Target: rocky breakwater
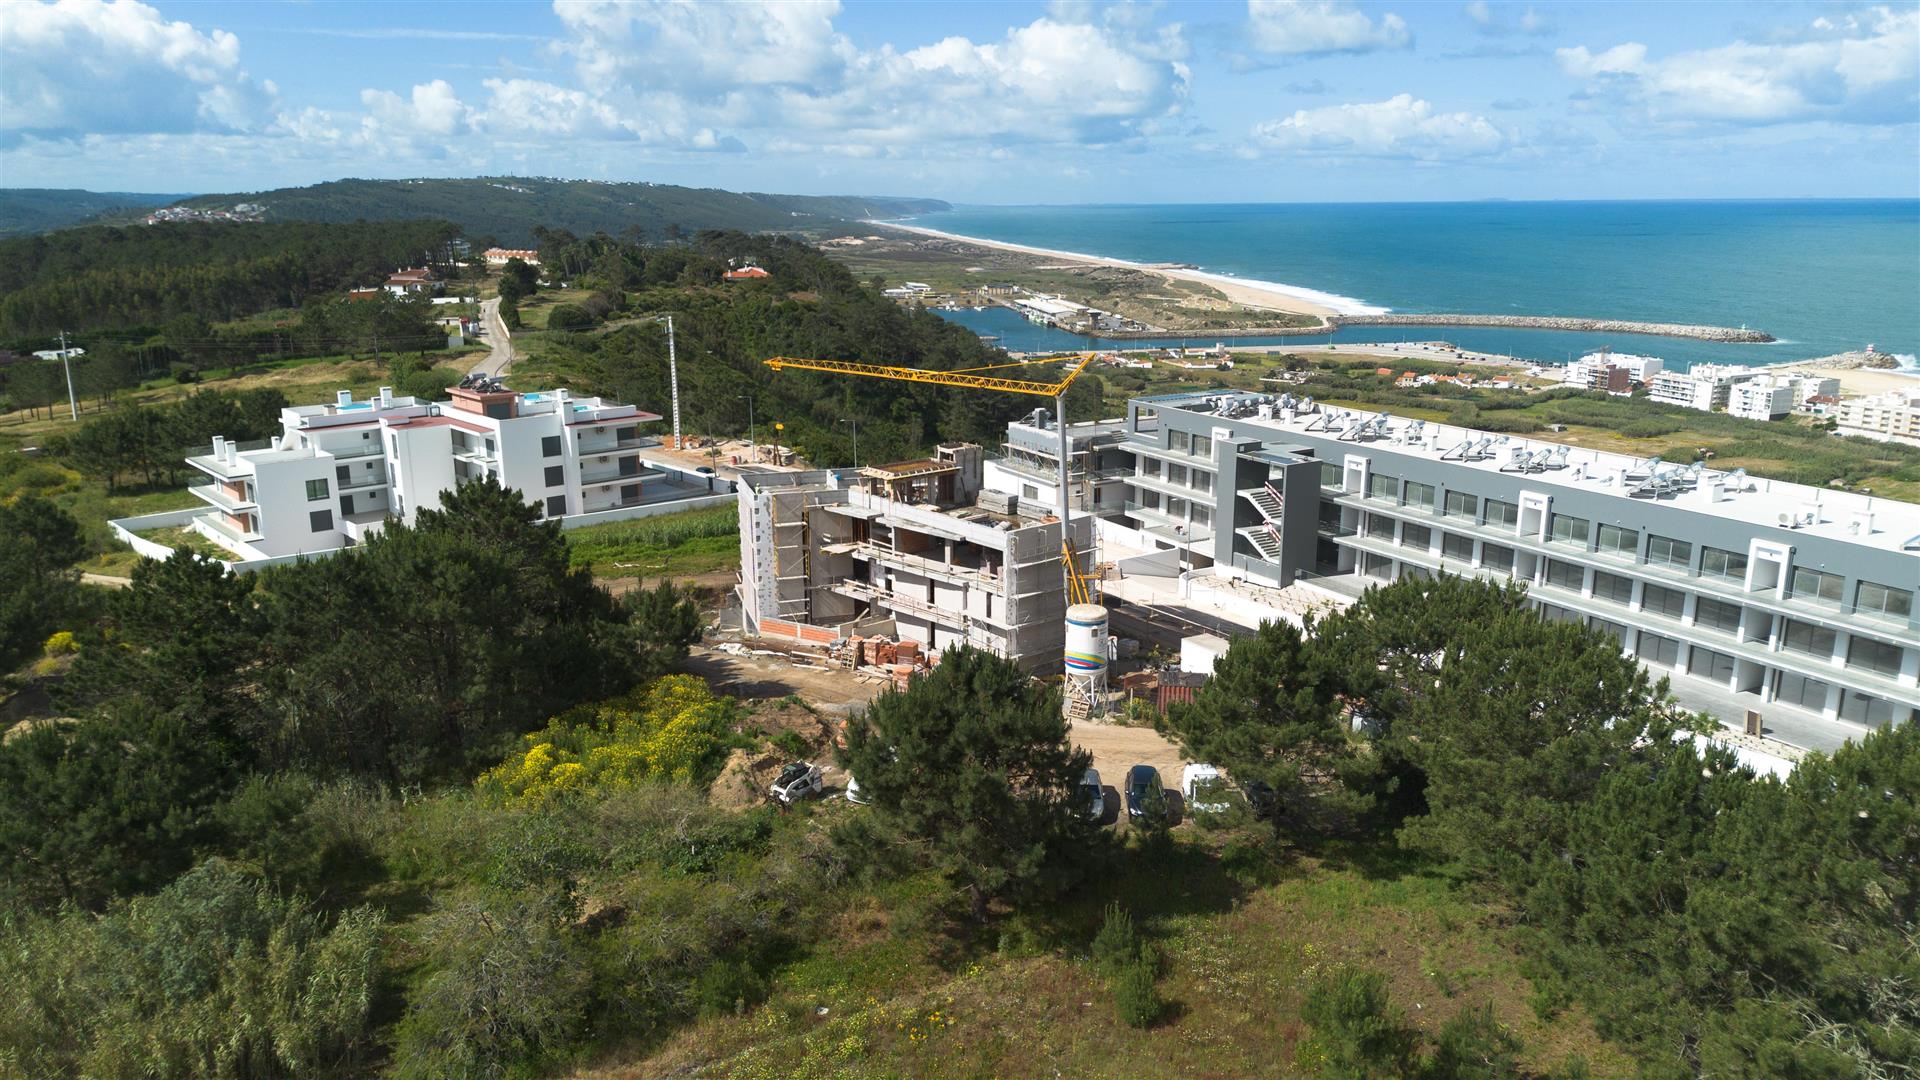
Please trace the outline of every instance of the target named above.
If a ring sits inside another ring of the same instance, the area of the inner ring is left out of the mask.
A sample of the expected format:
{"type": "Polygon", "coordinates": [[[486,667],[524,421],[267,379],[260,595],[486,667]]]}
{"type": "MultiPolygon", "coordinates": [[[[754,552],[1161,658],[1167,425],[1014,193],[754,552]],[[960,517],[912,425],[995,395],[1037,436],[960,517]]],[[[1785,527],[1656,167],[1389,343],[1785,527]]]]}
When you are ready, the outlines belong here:
{"type": "Polygon", "coordinates": [[[1652,335],[1734,343],[1768,343],[1776,340],[1772,335],[1758,330],[1700,325],[1639,322],[1620,320],[1539,316],[1444,314],[1381,314],[1377,315],[1340,315],[1331,317],[1331,323],[1340,326],[1464,326],[1542,329],[1566,331],[1652,335]]]}

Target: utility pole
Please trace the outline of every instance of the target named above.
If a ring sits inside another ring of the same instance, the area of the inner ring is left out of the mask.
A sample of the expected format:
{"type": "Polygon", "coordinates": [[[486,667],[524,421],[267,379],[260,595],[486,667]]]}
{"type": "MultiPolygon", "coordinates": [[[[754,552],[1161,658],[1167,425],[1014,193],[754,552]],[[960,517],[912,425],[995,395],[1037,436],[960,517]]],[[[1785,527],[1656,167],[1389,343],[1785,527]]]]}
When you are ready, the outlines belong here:
{"type": "Polygon", "coordinates": [[[669,360],[670,388],[673,447],[676,451],[682,448],[682,440],[680,406],[677,376],[677,358],[672,315],[667,315],[666,319],[669,360]]]}
{"type": "Polygon", "coordinates": [[[77,422],[77,400],[75,395],[70,362],[71,358],[66,333],[63,329],[60,334],[61,355],[69,397],[71,419],[77,422]]]}

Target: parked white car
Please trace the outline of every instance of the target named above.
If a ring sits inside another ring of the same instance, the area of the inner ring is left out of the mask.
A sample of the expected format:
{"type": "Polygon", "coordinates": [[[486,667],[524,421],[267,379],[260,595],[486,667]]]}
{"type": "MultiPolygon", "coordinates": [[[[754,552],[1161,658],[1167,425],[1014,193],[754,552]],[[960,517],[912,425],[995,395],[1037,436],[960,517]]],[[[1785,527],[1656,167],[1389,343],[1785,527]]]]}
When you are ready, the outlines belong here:
{"type": "Polygon", "coordinates": [[[790,805],[803,799],[818,796],[824,788],[823,772],[818,766],[805,762],[794,762],[784,767],[775,779],[771,789],[772,797],[784,805],[790,805]]]}
{"type": "Polygon", "coordinates": [[[1080,785],[1082,797],[1087,800],[1089,819],[1098,822],[1104,820],[1105,810],[1102,780],[1097,770],[1089,768],[1085,773],[1080,785]]]}
{"type": "Polygon", "coordinates": [[[1231,789],[1227,780],[1214,766],[1207,764],[1187,764],[1182,771],[1181,792],[1186,802],[1189,813],[1217,814],[1226,812],[1232,807],[1228,797],[1231,789]]]}

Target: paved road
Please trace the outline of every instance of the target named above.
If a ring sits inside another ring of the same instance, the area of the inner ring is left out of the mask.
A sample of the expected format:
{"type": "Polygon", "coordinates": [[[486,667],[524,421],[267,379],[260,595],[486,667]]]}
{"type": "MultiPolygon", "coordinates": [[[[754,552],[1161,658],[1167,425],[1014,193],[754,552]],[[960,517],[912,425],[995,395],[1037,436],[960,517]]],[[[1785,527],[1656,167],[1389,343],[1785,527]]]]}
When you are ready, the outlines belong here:
{"type": "Polygon", "coordinates": [[[474,370],[495,376],[503,374],[515,359],[515,355],[510,333],[499,314],[500,299],[494,298],[480,303],[480,312],[483,326],[491,351],[486,360],[477,365],[474,370]]]}

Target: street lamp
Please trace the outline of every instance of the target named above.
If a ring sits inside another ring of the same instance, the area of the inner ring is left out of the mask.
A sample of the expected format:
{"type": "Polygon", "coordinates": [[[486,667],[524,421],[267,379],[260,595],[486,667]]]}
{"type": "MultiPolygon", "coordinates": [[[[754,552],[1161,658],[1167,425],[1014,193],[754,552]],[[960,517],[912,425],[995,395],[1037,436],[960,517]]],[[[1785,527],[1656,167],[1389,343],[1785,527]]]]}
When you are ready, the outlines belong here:
{"type": "Polygon", "coordinates": [[[857,418],[843,418],[839,422],[845,424],[850,424],[852,428],[853,452],[853,467],[858,470],[858,439],[857,418]]]}
{"type": "Polygon", "coordinates": [[[753,398],[751,393],[736,396],[747,401],[749,412],[749,437],[750,463],[757,463],[757,442],[754,435],[753,398]]]}

